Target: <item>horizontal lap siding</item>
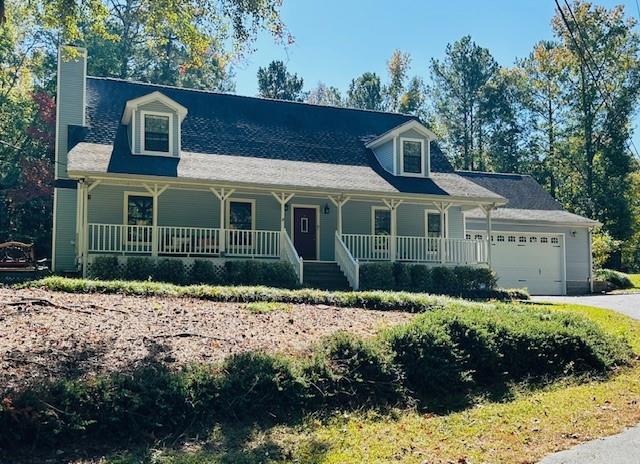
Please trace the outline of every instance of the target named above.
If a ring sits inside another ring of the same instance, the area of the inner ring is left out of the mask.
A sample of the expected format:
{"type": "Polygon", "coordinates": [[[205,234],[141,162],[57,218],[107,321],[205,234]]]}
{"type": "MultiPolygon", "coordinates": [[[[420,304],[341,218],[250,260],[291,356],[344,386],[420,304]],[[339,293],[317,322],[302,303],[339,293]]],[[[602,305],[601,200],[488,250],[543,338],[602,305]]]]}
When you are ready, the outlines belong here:
{"type": "MultiPolygon", "coordinates": [[[[564,234],[565,238],[566,268],[567,290],[570,293],[589,290],[589,277],[590,273],[589,264],[589,233],[587,228],[583,227],[551,226],[541,226],[533,224],[514,224],[502,223],[498,220],[492,220],[492,229],[504,231],[539,233],[552,233],[564,234]],[[575,238],[571,233],[575,231],[575,238]]],[[[486,221],[478,220],[469,220],[467,223],[467,230],[477,230],[486,231],[486,221]]]]}
{"type": "Polygon", "coordinates": [[[76,237],[76,209],[77,191],[73,189],[56,188],[55,191],[55,204],[56,218],[54,250],[55,256],[55,267],[54,271],[59,272],[76,271],[75,243],[76,237]]]}
{"type": "Polygon", "coordinates": [[[219,200],[212,192],[200,191],[192,191],[172,189],[168,189],[160,195],[158,202],[158,225],[165,226],[175,226],[194,227],[215,228],[219,227],[219,200]]]}

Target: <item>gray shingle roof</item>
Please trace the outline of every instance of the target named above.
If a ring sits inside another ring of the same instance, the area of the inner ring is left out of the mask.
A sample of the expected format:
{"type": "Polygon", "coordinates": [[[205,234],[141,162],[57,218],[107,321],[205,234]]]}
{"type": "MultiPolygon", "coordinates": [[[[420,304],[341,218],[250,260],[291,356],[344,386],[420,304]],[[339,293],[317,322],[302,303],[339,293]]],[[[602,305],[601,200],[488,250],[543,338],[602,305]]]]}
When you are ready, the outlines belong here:
{"type": "MultiPolygon", "coordinates": [[[[492,217],[498,220],[533,221],[538,222],[576,224],[595,226],[599,222],[565,211],[562,207],[538,182],[529,175],[515,174],[507,174],[465,171],[456,171],[459,175],[506,198],[508,203],[493,212],[492,217]]],[[[467,212],[467,218],[485,218],[485,213],[478,209],[467,212]]]]}
{"type": "MultiPolygon", "coordinates": [[[[88,77],[87,82],[87,119],[89,128],[84,141],[102,144],[115,144],[116,150],[128,150],[128,145],[120,143],[125,134],[121,129],[120,121],[127,101],[158,91],[187,108],[189,113],[182,124],[182,149],[188,152],[240,156],[361,166],[368,166],[370,151],[365,146],[365,141],[376,137],[402,124],[418,118],[410,115],[324,106],[202,91],[106,78],[88,77]]],[[[452,167],[435,142],[432,147],[432,171],[453,172],[452,167]]]]}
{"type": "Polygon", "coordinates": [[[174,177],[184,179],[247,184],[258,184],[267,186],[341,191],[346,192],[395,193],[414,193],[434,195],[448,195],[461,198],[480,198],[491,201],[504,200],[500,196],[454,173],[433,173],[430,179],[406,178],[396,177],[386,172],[373,161],[371,165],[342,165],[314,162],[216,154],[206,154],[183,151],[180,158],[159,157],[154,158],[138,155],[118,155],[112,145],[80,142],[69,153],[68,170],[72,173],[122,173],[174,177]],[[122,167],[121,156],[132,157],[122,167]]]}

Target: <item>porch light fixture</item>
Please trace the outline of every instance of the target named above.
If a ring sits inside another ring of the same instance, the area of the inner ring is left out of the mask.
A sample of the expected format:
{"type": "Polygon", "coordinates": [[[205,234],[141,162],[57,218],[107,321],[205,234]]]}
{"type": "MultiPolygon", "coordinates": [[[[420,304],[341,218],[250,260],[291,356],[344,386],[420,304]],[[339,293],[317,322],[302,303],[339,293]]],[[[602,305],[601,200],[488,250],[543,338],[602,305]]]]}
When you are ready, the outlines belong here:
{"type": "Polygon", "coordinates": [[[328,215],[330,211],[330,207],[329,207],[328,203],[325,203],[324,207],[323,212],[325,215],[328,215]]]}

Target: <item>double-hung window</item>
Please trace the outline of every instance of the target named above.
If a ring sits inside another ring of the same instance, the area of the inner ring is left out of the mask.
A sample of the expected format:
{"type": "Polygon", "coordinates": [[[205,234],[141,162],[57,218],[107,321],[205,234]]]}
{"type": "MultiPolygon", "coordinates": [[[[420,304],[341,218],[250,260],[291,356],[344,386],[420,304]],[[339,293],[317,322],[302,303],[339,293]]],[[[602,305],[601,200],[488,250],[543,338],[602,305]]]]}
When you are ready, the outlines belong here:
{"type": "Polygon", "coordinates": [[[252,242],[252,229],[254,229],[254,202],[248,201],[230,200],[228,204],[228,216],[227,220],[230,231],[230,246],[251,246],[252,242]]]}
{"type": "Polygon", "coordinates": [[[372,241],[372,251],[374,259],[388,259],[388,255],[390,247],[391,223],[391,211],[386,208],[374,207],[372,211],[372,230],[373,234],[372,241]]]}
{"type": "Polygon", "coordinates": [[[143,113],[143,151],[153,153],[164,153],[169,154],[170,150],[170,144],[171,116],[167,115],[151,113],[143,113]]]}
{"type": "Polygon", "coordinates": [[[153,226],[153,199],[150,195],[134,194],[126,194],[126,224],[130,227],[127,227],[127,240],[131,246],[135,245],[150,244],[152,236],[152,230],[149,226],[153,226]]]}
{"type": "Polygon", "coordinates": [[[402,170],[402,174],[419,175],[424,173],[423,159],[424,151],[424,142],[419,139],[401,139],[401,148],[402,170]]]}

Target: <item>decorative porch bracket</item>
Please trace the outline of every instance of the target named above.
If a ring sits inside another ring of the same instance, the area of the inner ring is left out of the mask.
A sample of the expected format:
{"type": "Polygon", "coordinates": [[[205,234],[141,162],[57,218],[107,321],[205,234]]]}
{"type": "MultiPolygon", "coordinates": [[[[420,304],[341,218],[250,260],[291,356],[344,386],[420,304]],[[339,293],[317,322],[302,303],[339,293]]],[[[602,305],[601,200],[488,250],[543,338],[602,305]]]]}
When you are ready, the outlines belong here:
{"type": "Polygon", "coordinates": [[[398,200],[394,199],[388,200],[383,198],[382,201],[387,207],[390,211],[391,215],[391,225],[390,248],[389,252],[391,261],[396,261],[396,247],[397,225],[397,209],[399,205],[403,203],[403,200],[398,200]]]}
{"type": "Polygon", "coordinates": [[[144,188],[152,195],[153,202],[152,231],[152,257],[157,257],[158,253],[158,235],[157,231],[158,221],[158,199],[160,195],[166,191],[169,186],[165,184],[163,187],[159,188],[157,184],[153,184],[153,188],[146,184],[143,184],[144,188]]]}
{"type": "Polygon", "coordinates": [[[285,205],[296,195],[293,193],[288,194],[285,192],[270,192],[278,202],[280,206],[280,228],[281,232],[285,232],[285,205]]]}
{"type": "Polygon", "coordinates": [[[219,248],[220,255],[224,253],[226,249],[225,219],[225,209],[226,201],[235,191],[235,189],[230,189],[220,188],[218,191],[215,187],[210,187],[211,192],[219,199],[220,203],[220,210],[219,227],[220,231],[219,248]]]}
{"type": "Polygon", "coordinates": [[[342,214],[342,206],[348,202],[350,198],[349,196],[345,196],[341,195],[336,197],[332,196],[328,196],[329,200],[337,207],[337,230],[338,234],[342,235],[342,221],[343,223],[342,214]]]}
{"type": "Polygon", "coordinates": [[[492,211],[495,207],[495,204],[490,204],[486,205],[480,205],[480,207],[485,214],[487,222],[487,262],[490,269],[492,264],[492,242],[491,238],[492,234],[492,211]]]}
{"type": "Polygon", "coordinates": [[[445,245],[445,237],[446,233],[445,229],[446,225],[445,220],[445,215],[448,210],[452,205],[449,203],[439,202],[441,203],[435,203],[436,208],[440,214],[440,260],[441,264],[444,264],[446,260],[445,245]]]}

